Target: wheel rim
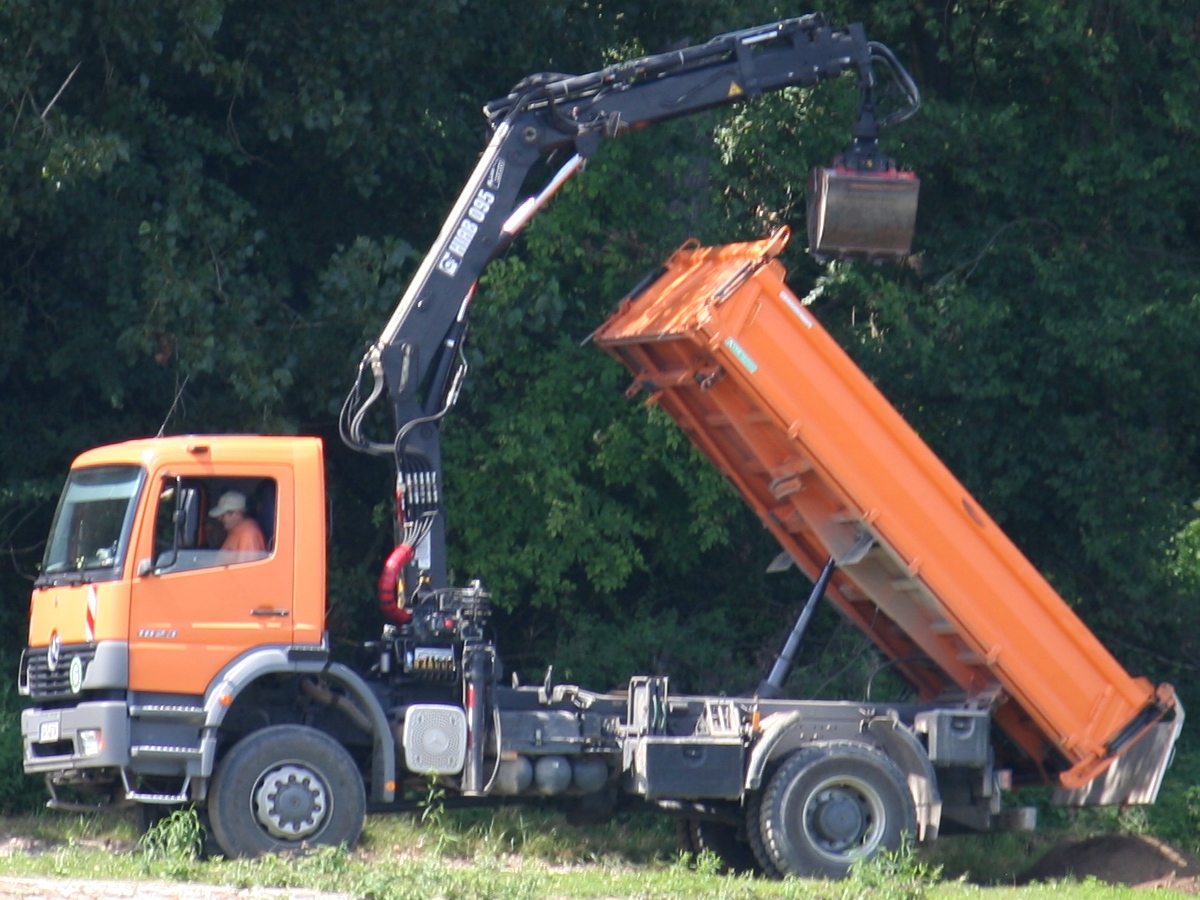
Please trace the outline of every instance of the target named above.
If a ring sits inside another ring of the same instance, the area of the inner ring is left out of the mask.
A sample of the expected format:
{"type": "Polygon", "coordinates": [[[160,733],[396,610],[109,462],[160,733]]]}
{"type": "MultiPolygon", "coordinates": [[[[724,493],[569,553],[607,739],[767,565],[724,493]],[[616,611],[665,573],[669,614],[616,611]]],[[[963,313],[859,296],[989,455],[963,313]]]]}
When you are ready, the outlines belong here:
{"type": "Polygon", "coordinates": [[[268,833],[279,839],[295,841],[306,839],[319,832],[327,820],[331,811],[330,792],[322,777],[312,769],[298,763],[285,763],[271,768],[260,776],[253,797],[253,810],[255,819],[268,833]]]}
{"type": "Polygon", "coordinates": [[[886,826],[886,812],[879,794],[866,782],[856,777],[839,775],[821,781],[809,794],[803,807],[801,819],[807,841],[819,854],[832,861],[843,864],[870,854],[882,843],[886,826]]]}

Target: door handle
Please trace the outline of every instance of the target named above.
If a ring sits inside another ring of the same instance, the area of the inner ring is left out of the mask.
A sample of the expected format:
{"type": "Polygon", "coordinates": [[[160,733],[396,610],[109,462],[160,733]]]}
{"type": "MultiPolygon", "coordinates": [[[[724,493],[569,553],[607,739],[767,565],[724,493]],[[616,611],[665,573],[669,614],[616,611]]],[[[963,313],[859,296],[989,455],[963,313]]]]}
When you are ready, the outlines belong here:
{"type": "Polygon", "coordinates": [[[269,616],[286,617],[290,615],[290,611],[286,609],[280,609],[268,607],[258,607],[251,610],[251,615],[256,616],[269,616]]]}

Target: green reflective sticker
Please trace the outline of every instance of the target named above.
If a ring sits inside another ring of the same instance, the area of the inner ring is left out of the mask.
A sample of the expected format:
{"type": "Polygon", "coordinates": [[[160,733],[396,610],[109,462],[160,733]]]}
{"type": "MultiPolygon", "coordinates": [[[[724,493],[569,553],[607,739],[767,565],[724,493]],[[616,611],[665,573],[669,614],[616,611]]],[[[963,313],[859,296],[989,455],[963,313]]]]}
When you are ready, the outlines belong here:
{"type": "Polygon", "coordinates": [[[738,343],[732,336],[725,339],[724,344],[738,359],[750,374],[754,374],[757,370],[758,366],[750,356],[738,343]]]}
{"type": "Polygon", "coordinates": [[[69,668],[69,680],[70,688],[73,693],[77,693],[81,690],[83,679],[83,664],[81,658],[77,656],[71,660],[69,668]]]}

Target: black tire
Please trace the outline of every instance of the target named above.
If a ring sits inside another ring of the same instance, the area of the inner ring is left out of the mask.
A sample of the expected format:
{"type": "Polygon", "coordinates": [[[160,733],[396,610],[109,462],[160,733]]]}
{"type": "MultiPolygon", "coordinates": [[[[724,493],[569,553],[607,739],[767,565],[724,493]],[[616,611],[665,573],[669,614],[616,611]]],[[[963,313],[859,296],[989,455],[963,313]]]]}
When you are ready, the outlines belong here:
{"type": "Polygon", "coordinates": [[[681,841],[685,850],[697,856],[707,851],[713,853],[721,862],[723,872],[740,873],[762,873],[750,846],[738,826],[729,823],[707,820],[685,819],[680,821],[681,841]]]}
{"type": "Polygon", "coordinates": [[[248,857],[318,845],[353,845],[358,839],[365,823],[366,799],[362,778],[350,754],[329,736],[313,729],[294,725],[276,725],[252,733],[237,743],[217,766],[208,797],[209,819],[216,842],[228,858],[248,857]]]}
{"type": "Polygon", "coordinates": [[[776,879],[782,878],[783,874],[775,864],[767,850],[762,836],[761,815],[761,807],[762,795],[757,792],[746,796],[746,831],[747,841],[760,871],[769,877],[776,879]]]}
{"type": "Polygon", "coordinates": [[[677,838],[684,853],[694,854],[697,852],[692,842],[691,833],[689,829],[690,820],[680,818],[676,820],[677,830],[677,838]]]}
{"type": "Polygon", "coordinates": [[[766,853],[780,874],[801,877],[843,878],[855,861],[872,857],[881,850],[899,848],[904,832],[915,833],[916,824],[915,808],[904,777],[898,767],[883,754],[864,745],[846,742],[802,749],[787,757],[771,778],[764,793],[759,814],[762,842],[766,853]]]}

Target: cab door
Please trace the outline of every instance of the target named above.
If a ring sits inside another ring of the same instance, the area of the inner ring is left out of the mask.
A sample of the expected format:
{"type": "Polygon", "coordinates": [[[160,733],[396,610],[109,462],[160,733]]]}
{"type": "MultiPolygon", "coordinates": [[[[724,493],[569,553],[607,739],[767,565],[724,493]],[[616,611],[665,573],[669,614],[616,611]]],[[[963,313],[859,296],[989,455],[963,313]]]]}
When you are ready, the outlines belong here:
{"type": "Polygon", "coordinates": [[[156,473],[142,520],[145,526],[138,538],[137,566],[130,604],[130,689],[135,690],[202,695],[220,670],[246,651],[266,645],[291,645],[293,637],[294,539],[294,486],[292,470],[284,466],[242,465],[216,477],[210,468],[178,466],[156,473]],[[222,551],[210,511],[231,488],[246,496],[248,515],[264,518],[267,545],[260,558],[222,551]],[[171,534],[178,490],[199,492],[201,529],[182,540],[171,534]],[[253,508],[256,492],[269,499],[272,510],[253,508]]]}

